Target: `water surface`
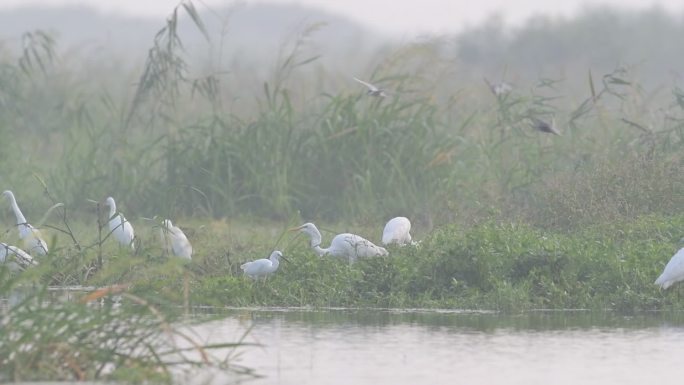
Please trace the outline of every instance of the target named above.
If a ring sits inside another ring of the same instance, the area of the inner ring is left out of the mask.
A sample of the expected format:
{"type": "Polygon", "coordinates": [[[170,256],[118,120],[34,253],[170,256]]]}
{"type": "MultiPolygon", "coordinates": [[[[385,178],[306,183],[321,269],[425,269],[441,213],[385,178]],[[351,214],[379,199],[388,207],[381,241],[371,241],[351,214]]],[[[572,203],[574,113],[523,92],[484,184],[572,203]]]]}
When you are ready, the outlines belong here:
{"type": "Polygon", "coordinates": [[[684,354],[684,314],[650,313],[626,316],[608,312],[531,312],[520,315],[443,311],[330,310],[328,311],[272,310],[232,310],[223,319],[202,325],[197,331],[208,341],[236,340],[251,326],[246,340],[263,346],[242,348],[233,362],[253,368],[263,377],[249,381],[250,384],[489,384],[621,384],[682,384],[681,371],[684,354]]]}

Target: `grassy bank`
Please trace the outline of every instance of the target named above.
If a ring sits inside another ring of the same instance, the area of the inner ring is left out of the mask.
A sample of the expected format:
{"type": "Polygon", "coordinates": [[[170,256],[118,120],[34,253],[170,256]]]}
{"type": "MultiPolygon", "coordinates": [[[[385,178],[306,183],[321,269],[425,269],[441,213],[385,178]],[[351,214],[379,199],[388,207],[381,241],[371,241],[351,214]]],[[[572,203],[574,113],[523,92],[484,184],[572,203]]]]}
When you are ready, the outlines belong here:
{"type": "MultiPolygon", "coordinates": [[[[516,311],[534,308],[566,309],[571,308],[611,309],[625,311],[683,308],[676,289],[663,293],[652,283],[677,248],[684,224],[684,217],[647,216],[634,221],[591,226],[572,233],[538,230],[531,226],[490,221],[468,228],[453,225],[441,227],[421,236],[421,245],[390,249],[390,257],[362,260],[352,265],[338,258],[317,258],[303,238],[281,240],[280,248],[290,261],[282,263],[279,271],[265,282],[254,282],[240,274],[238,266],[245,260],[267,257],[270,251],[265,239],[255,231],[252,238],[242,238],[246,243],[221,246],[220,235],[214,234],[206,245],[198,245],[198,255],[192,265],[191,302],[195,305],[236,306],[310,306],[458,308],[516,311]]],[[[153,292],[178,304],[183,299],[180,273],[161,276],[147,276],[136,285],[135,291],[153,292]]]]}

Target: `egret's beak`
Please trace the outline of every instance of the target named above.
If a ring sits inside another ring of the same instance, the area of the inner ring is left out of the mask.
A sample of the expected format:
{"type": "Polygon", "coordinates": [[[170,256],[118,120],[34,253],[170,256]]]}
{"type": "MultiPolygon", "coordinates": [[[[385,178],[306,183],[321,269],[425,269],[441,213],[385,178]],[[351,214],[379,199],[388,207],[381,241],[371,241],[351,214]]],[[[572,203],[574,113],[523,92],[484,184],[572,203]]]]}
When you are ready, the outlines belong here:
{"type": "Polygon", "coordinates": [[[288,262],[289,264],[290,262],[290,260],[283,255],[284,256],[279,257],[282,259],[288,262]]]}
{"type": "Polygon", "coordinates": [[[304,226],[299,226],[297,227],[296,227],[288,229],[288,231],[293,232],[293,231],[297,231],[301,230],[304,226]]]}

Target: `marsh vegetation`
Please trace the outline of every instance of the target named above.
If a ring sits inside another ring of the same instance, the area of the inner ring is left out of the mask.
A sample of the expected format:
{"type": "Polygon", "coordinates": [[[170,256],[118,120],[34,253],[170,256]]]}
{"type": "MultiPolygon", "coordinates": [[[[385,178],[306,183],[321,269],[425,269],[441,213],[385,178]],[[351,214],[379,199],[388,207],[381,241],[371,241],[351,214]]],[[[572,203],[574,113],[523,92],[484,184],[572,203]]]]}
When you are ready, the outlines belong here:
{"type": "MultiPolygon", "coordinates": [[[[442,307],[515,311],[537,308],[585,308],[627,311],[683,308],[675,291],[663,294],[652,284],[684,235],[684,93],[676,82],[654,88],[640,84],[639,68],[621,64],[609,69],[584,68],[580,75],[518,76],[512,65],[487,75],[514,84],[504,92],[493,92],[465,61],[451,56],[438,39],[383,49],[368,59],[363,74],[349,74],[326,69],[309,45],[321,25],[308,26],[287,42],[269,65],[271,75],[254,82],[225,75],[231,69],[228,59],[198,69],[187,56],[178,24],[190,25],[212,45],[215,41],[193,3],[181,2],[151,41],[146,63],[132,71],[60,49],[59,40],[44,31],[28,31],[22,38],[23,50],[0,53],[0,134],[5,139],[0,158],[0,182],[15,192],[29,219],[36,221],[49,206],[63,202],[43,223],[33,222],[46,236],[50,252],[34,267],[17,276],[0,267],[0,295],[7,296],[19,288],[30,288],[25,298],[7,308],[0,335],[0,380],[132,378],[171,380],[167,365],[228,365],[203,355],[208,346],[192,345],[202,358],[178,359],[173,330],[185,300],[192,306],[442,307]],[[385,220],[398,214],[412,218],[419,245],[389,248],[389,256],[349,262],[315,256],[304,239],[285,233],[286,228],[311,220],[322,224],[324,238],[349,229],[377,243],[385,220]],[[106,196],[115,196],[120,210],[136,227],[136,252],[118,248],[108,235],[102,204],[106,196]],[[192,263],[185,265],[168,257],[158,243],[159,218],[170,218],[185,231],[193,245],[192,263]],[[121,304],[111,303],[113,293],[98,290],[95,300],[44,302],[48,286],[120,287],[121,304]],[[244,261],[267,257],[277,247],[288,259],[266,282],[245,279],[238,269],[244,261]],[[374,98],[353,80],[354,75],[382,85],[388,97],[374,98]],[[538,119],[555,123],[560,135],[541,132],[534,127],[538,119]],[[182,275],[189,275],[189,298],[184,298],[182,275]]],[[[4,242],[16,242],[16,229],[6,211],[4,242]]],[[[216,344],[224,349],[239,341],[216,344]]]]}

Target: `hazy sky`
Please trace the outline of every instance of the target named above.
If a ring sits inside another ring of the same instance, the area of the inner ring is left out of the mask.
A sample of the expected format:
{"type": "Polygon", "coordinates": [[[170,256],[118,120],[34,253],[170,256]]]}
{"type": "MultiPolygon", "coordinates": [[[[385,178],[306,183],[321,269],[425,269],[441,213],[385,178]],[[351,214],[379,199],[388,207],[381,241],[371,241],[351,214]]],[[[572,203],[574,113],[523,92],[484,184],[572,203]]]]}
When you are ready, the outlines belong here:
{"type": "MultiPolygon", "coordinates": [[[[545,0],[296,0],[242,0],[237,3],[247,4],[260,2],[283,3],[295,3],[305,5],[313,5],[330,11],[334,11],[366,24],[373,24],[378,31],[411,35],[426,33],[456,32],[464,26],[478,23],[494,13],[499,13],[507,22],[518,23],[533,14],[571,15],[586,5],[608,4],[634,8],[646,8],[656,5],[674,12],[684,13],[684,1],[680,0],[565,0],[561,1],[545,0]]],[[[120,13],[164,17],[180,1],[176,0],[0,0],[0,8],[9,8],[21,5],[42,5],[87,4],[104,11],[115,11],[120,13]]],[[[197,7],[201,8],[203,3],[210,6],[235,3],[234,1],[218,0],[194,0],[197,7]]]]}

